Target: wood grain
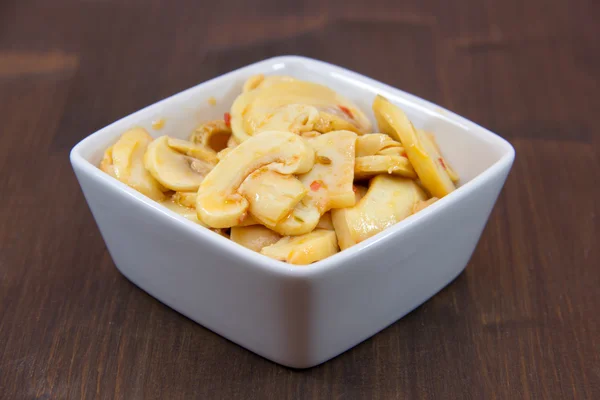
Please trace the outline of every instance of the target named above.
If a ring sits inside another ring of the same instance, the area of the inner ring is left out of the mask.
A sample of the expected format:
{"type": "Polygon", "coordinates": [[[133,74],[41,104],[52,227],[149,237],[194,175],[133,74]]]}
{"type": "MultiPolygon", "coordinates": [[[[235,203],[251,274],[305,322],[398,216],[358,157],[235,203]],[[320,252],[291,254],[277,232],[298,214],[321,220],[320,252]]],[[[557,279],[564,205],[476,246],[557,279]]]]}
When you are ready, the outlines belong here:
{"type": "Polygon", "coordinates": [[[0,2],[0,183],[4,193],[0,214],[0,399],[53,399],[328,398],[600,399],[600,256],[599,247],[600,148],[598,84],[600,76],[599,3],[591,1],[530,0],[446,1],[353,0],[292,2],[274,1],[145,1],[7,0],[0,2]],[[258,357],[177,314],[131,284],[115,269],[71,171],[67,153],[78,140],[122,116],[211,77],[272,55],[302,54],[340,64],[443,105],[505,136],[516,147],[517,160],[467,270],[438,295],[391,327],[326,364],[306,371],[289,370],[258,357]]]}

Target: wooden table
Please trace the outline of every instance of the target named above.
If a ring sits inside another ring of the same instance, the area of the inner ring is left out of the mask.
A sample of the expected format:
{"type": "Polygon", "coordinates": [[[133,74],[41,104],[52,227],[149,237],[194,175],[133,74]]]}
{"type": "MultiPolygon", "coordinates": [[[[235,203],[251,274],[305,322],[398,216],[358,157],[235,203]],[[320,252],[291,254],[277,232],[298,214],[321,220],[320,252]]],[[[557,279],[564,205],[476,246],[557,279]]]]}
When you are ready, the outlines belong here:
{"type": "Polygon", "coordinates": [[[0,181],[3,195],[0,223],[0,399],[104,398],[108,399],[323,398],[600,399],[600,359],[599,120],[600,36],[598,2],[549,0],[379,1],[259,1],[171,2],[146,1],[4,0],[0,4],[0,181]],[[69,149],[80,139],[115,120],[153,102],[222,73],[267,57],[290,53],[306,55],[339,64],[433,101],[497,132],[515,145],[516,162],[467,270],[438,295],[391,327],[324,365],[305,371],[288,370],[249,352],[177,314],[131,284],[114,267],[74,177],[68,159],[69,149]]]}

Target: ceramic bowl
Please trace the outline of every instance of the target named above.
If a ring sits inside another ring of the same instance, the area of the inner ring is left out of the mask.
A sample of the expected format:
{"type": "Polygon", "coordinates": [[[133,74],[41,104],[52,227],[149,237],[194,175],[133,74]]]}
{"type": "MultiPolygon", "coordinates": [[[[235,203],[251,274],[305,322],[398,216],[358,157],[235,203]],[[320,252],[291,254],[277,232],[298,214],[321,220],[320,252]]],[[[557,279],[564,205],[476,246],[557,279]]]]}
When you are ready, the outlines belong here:
{"type": "Polygon", "coordinates": [[[284,56],[269,59],[223,75],[154,104],[122,119],[85,138],[72,149],[70,159],[88,204],[116,266],[132,282],[168,306],[218,334],[270,360],[293,368],[305,368],[317,365],[349,349],[393,323],[424,302],[453,280],[467,265],[513,162],[515,151],[508,142],[482,127],[436,105],[387,85],[337,66],[304,57],[284,56]],[[295,266],[271,259],[245,248],[172,212],[96,168],[103,153],[125,130],[142,125],[154,136],[169,135],[185,139],[199,122],[222,117],[241,90],[243,81],[257,73],[287,75],[327,85],[353,101],[373,118],[370,106],[376,94],[381,94],[404,109],[416,127],[434,132],[444,155],[462,178],[459,188],[431,206],[363,242],[322,261],[306,266],[295,266]],[[151,122],[163,118],[165,128],[154,130],[151,122]],[[216,105],[209,104],[210,97],[216,98],[216,105]]]}

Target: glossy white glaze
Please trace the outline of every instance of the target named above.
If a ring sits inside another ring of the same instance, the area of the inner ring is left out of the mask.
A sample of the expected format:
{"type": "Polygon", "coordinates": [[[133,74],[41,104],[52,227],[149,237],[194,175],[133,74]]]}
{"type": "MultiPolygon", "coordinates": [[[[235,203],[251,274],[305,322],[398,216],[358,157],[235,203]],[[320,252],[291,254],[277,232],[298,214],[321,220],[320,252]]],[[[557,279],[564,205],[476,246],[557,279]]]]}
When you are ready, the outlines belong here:
{"type": "Polygon", "coordinates": [[[283,56],[262,61],[216,78],[159,102],[116,122],[84,139],[71,150],[71,161],[83,192],[117,268],[134,283],[157,299],[209,329],[268,359],[290,367],[305,368],[319,364],[345,351],[378,332],[424,302],[459,275],[469,260],[514,160],[514,150],[508,142],[480,126],[426,101],[343,68],[303,57],[283,56]],[[260,255],[191,222],[147,198],[96,168],[104,151],[128,128],[142,125],[155,137],[166,134],[184,139],[200,121],[221,117],[239,92],[245,79],[256,73],[288,75],[325,84],[352,100],[372,117],[371,106],[375,94],[381,94],[402,107],[417,127],[434,131],[445,156],[462,178],[460,188],[431,206],[373,237],[332,257],[308,266],[292,266],[260,255]],[[152,130],[152,120],[165,119],[165,126],[159,131],[152,130]],[[207,102],[211,96],[218,100],[215,107],[207,102]]]}

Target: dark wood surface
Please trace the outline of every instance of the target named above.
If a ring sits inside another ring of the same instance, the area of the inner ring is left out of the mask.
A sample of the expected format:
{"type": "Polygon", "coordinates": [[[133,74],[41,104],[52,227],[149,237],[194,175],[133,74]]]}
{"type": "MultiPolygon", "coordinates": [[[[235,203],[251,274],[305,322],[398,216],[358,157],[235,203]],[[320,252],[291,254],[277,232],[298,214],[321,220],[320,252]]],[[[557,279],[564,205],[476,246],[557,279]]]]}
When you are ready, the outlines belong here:
{"type": "Polygon", "coordinates": [[[228,1],[2,0],[0,6],[0,185],[3,193],[0,220],[0,399],[60,399],[321,398],[600,399],[600,328],[599,151],[600,5],[593,1],[506,0],[422,1],[228,1]],[[217,75],[269,56],[291,53],[305,55],[340,64],[443,105],[501,134],[515,146],[518,158],[467,270],[438,295],[391,327],[324,365],[305,371],[289,370],[255,355],[179,315],[134,286],[116,271],[67,161],[69,150],[80,139],[113,121],[155,101],[217,75]]]}

